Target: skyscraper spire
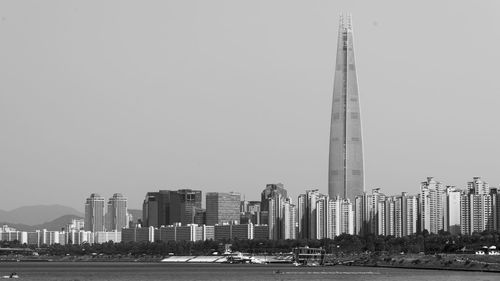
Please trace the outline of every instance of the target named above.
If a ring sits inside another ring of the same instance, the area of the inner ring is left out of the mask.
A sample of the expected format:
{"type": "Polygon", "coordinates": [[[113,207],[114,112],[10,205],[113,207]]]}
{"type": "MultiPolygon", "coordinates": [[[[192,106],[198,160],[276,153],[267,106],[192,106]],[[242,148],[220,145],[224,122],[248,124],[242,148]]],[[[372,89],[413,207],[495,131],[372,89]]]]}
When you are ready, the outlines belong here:
{"type": "MultiPolygon", "coordinates": [[[[344,14],[346,15],[342,14],[340,16],[339,32],[341,30],[344,32],[352,32],[352,15],[349,13],[344,14]]],[[[339,34],[340,36],[340,33],[339,34]]]]}
{"type": "Polygon", "coordinates": [[[340,196],[354,201],[354,196],[364,193],[364,171],[360,112],[357,79],[353,44],[352,23],[351,14],[340,16],[334,85],[330,137],[329,170],[329,182],[328,189],[330,197],[340,196]]]}

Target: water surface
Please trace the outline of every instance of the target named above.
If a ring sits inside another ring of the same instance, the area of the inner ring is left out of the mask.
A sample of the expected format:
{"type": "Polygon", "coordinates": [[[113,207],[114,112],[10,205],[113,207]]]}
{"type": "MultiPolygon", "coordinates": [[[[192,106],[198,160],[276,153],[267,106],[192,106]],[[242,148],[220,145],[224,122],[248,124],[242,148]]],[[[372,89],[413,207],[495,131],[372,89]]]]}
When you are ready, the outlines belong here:
{"type": "Polygon", "coordinates": [[[402,280],[407,281],[422,280],[445,281],[443,280],[464,281],[474,280],[495,281],[500,280],[500,274],[495,273],[405,269],[337,266],[331,267],[294,267],[290,265],[266,265],[244,264],[237,265],[225,264],[184,264],[141,263],[107,262],[76,262],[72,263],[52,262],[14,263],[0,263],[0,276],[7,275],[14,271],[18,273],[21,280],[50,280],[54,281],[65,280],[77,281],[90,280],[121,280],[125,281],[136,280],[234,280],[242,281],[253,280],[306,280],[310,281],[321,280],[365,280],[369,281],[402,280]]]}

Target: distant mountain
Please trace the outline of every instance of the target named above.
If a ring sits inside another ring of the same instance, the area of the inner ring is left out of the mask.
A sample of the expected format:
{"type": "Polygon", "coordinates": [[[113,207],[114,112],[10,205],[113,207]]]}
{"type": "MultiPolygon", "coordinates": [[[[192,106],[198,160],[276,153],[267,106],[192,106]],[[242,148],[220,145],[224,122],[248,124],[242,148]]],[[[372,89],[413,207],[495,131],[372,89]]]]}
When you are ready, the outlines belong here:
{"type": "Polygon", "coordinates": [[[33,226],[22,224],[17,224],[4,221],[0,221],[0,226],[7,225],[10,227],[15,229],[19,231],[32,231],[34,230],[33,226]]]}
{"type": "Polygon", "coordinates": [[[66,215],[73,215],[78,217],[82,217],[85,215],[71,207],[64,206],[60,205],[36,205],[34,206],[26,206],[22,207],[9,211],[0,210],[0,222],[9,222],[12,224],[21,224],[34,226],[35,225],[41,225],[47,222],[51,222],[56,219],[66,215]]]}
{"type": "Polygon", "coordinates": [[[30,231],[41,230],[46,229],[50,231],[59,231],[63,228],[65,228],[67,224],[71,223],[72,218],[73,219],[80,219],[83,217],[72,215],[65,215],[48,222],[42,224],[34,225],[19,224],[7,222],[0,222],[0,225],[7,225],[10,227],[14,228],[19,231],[30,231]]]}
{"type": "Polygon", "coordinates": [[[72,219],[81,219],[84,217],[72,215],[64,215],[52,221],[42,224],[33,226],[34,229],[45,229],[55,231],[59,231],[63,228],[65,228],[67,224],[71,223],[72,219]]]}

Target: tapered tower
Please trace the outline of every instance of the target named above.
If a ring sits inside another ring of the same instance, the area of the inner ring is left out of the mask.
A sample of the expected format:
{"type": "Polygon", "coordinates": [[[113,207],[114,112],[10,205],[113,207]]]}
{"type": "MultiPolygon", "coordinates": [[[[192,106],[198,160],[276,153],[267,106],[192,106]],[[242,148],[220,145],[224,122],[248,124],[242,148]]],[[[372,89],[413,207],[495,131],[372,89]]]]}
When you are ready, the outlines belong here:
{"type": "Polygon", "coordinates": [[[364,173],[360,109],[355,61],[353,43],[353,34],[351,16],[347,15],[340,18],[335,74],[334,79],[333,102],[332,109],[330,139],[329,166],[329,195],[332,199],[336,196],[350,199],[353,203],[355,195],[361,195],[364,191],[364,173]]]}

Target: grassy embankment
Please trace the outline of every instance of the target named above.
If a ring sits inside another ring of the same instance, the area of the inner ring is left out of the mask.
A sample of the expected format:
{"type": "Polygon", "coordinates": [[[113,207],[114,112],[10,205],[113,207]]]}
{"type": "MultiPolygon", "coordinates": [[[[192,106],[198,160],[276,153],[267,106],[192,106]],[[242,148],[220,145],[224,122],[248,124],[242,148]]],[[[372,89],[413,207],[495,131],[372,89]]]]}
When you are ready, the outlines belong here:
{"type": "Polygon", "coordinates": [[[351,257],[353,261],[352,265],[361,266],[386,267],[406,268],[425,269],[448,270],[481,271],[500,272],[500,256],[495,256],[483,255],[485,256],[466,254],[438,254],[434,255],[412,254],[394,255],[386,254],[388,255],[355,256],[351,257]]]}

